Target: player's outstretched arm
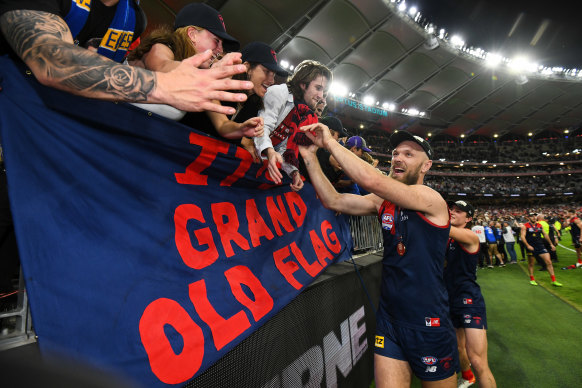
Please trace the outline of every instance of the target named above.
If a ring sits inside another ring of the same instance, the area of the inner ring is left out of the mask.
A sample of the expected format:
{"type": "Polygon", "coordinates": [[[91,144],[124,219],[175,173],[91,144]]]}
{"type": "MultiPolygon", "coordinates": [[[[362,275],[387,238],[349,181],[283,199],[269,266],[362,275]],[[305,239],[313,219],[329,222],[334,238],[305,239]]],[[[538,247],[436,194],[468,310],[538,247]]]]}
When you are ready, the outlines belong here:
{"type": "Polygon", "coordinates": [[[74,45],[70,31],[63,19],[58,16],[47,12],[26,10],[17,10],[4,13],[0,18],[0,27],[6,39],[16,53],[29,67],[39,82],[45,85],[90,98],[131,102],[164,103],[186,111],[196,111],[209,110],[227,114],[234,114],[234,108],[218,105],[212,100],[233,101],[246,101],[246,95],[239,93],[230,93],[225,90],[242,90],[252,88],[252,83],[245,81],[236,81],[229,78],[233,75],[247,70],[243,65],[228,66],[205,70],[196,68],[212,56],[210,51],[196,55],[181,62],[179,66],[167,73],[152,72],[142,68],[119,64],[93,52],[74,45]]]}
{"type": "MultiPolygon", "coordinates": [[[[320,123],[309,125],[301,128],[316,145],[328,149],[347,175],[360,186],[367,191],[404,208],[424,212],[430,221],[438,225],[447,225],[449,215],[446,203],[440,194],[427,186],[421,185],[408,185],[390,177],[379,173],[374,167],[337,142],[331,135],[328,128],[320,123]]],[[[426,166],[422,167],[428,170],[432,164],[427,160],[426,166]]]]}
{"type": "Polygon", "coordinates": [[[338,193],[322,171],[316,155],[317,145],[311,145],[307,147],[303,146],[299,146],[299,150],[303,159],[311,180],[320,200],[325,207],[329,209],[352,215],[375,215],[382,202],[380,198],[373,194],[363,196],[345,193],[338,193]]]}

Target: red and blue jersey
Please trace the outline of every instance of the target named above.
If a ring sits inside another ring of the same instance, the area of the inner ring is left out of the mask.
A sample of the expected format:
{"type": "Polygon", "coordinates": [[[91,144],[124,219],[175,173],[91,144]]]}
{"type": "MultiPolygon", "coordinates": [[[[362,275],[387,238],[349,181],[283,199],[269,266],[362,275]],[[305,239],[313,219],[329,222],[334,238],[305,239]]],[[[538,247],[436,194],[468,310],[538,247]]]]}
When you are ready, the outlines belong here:
{"type": "Polygon", "coordinates": [[[578,241],[580,237],[580,229],[576,223],[576,220],[578,220],[578,217],[573,217],[569,222],[571,229],[570,233],[573,241],[578,241]]]}
{"type": "Polygon", "coordinates": [[[524,224],[526,231],[526,240],[528,244],[535,248],[538,246],[544,247],[543,240],[544,238],[542,225],[539,223],[534,223],[528,222],[524,224]]]}
{"type": "Polygon", "coordinates": [[[453,238],[449,239],[446,255],[446,263],[444,273],[444,279],[449,298],[449,303],[451,310],[457,308],[485,308],[485,303],[480,288],[476,280],[476,271],[479,255],[479,249],[473,253],[469,252],[453,238]]]}
{"type": "Polygon", "coordinates": [[[420,212],[401,208],[385,200],[379,211],[379,219],[381,223],[384,240],[384,250],[381,295],[378,313],[395,323],[407,327],[428,329],[442,326],[451,327],[449,316],[448,298],[443,278],[444,261],[450,227],[450,222],[443,226],[434,225],[420,212]]]}

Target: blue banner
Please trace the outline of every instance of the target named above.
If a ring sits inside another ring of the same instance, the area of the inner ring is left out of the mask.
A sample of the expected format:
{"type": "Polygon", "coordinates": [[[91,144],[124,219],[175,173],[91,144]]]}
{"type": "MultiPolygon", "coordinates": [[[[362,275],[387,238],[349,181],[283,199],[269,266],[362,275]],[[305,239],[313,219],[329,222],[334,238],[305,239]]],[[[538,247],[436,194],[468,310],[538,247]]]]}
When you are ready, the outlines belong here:
{"type": "Polygon", "coordinates": [[[62,351],[150,387],[182,384],[196,377],[290,302],[330,264],[348,258],[353,244],[346,221],[322,207],[309,183],[299,193],[291,192],[288,179],[281,187],[272,184],[265,165],[254,164],[248,151],[127,104],[86,99],[40,85],[27,69],[5,57],[0,59],[0,133],[5,159],[11,203],[23,269],[31,305],[33,322],[41,351],[62,351]]]}

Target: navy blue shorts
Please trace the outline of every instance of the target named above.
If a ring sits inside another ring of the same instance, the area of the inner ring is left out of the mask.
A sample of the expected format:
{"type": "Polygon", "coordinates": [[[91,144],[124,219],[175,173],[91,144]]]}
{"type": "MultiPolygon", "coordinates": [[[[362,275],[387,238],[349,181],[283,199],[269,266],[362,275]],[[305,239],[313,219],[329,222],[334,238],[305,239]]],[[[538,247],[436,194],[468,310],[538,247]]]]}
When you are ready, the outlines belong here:
{"type": "Polygon", "coordinates": [[[474,309],[451,308],[451,320],[455,328],[464,328],[487,329],[487,324],[486,309],[474,309]]]}
{"type": "Polygon", "coordinates": [[[533,245],[529,244],[534,248],[533,251],[532,251],[528,249],[527,251],[528,255],[538,255],[546,253],[548,253],[548,251],[545,247],[544,245],[540,244],[533,245]]]}
{"type": "Polygon", "coordinates": [[[575,248],[580,248],[581,246],[579,239],[579,236],[572,236],[572,242],[575,248]]]}
{"type": "Polygon", "coordinates": [[[442,327],[425,330],[413,329],[396,325],[385,319],[378,318],[377,323],[374,352],[379,355],[408,362],[415,376],[424,381],[436,381],[445,379],[459,372],[459,359],[455,332],[452,328],[442,327]]]}

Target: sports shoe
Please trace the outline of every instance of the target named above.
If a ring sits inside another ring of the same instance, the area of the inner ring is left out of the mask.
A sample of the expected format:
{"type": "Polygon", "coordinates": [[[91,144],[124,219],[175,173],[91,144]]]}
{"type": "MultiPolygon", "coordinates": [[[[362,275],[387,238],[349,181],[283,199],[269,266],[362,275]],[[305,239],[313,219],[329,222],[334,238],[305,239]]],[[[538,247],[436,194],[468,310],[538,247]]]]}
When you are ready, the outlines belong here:
{"type": "Polygon", "coordinates": [[[488,265],[487,268],[493,269],[495,267],[492,265],[488,265]]]}
{"type": "Polygon", "coordinates": [[[476,380],[474,376],[473,379],[469,380],[465,380],[465,379],[461,377],[458,381],[458,383],[457,388],[466,388],[474,384],[475,384],[476,380]]]}
{"type": "Polygon", "coordinates": [[[539,284],[534,280],[531,280],[530,283],[531,285],[536,286],[539,284]]]}
{"type": "Polygon", "coordinates": [[[582,263],[576,262],[576,268],[578,268],[582,267],[582,263]]]}
{"type": "Polygon", "coordinates": [[[557,281],[553,281],[552,284],[554,286],[558,287],[562,287],[563,285],[557,281]]]}

